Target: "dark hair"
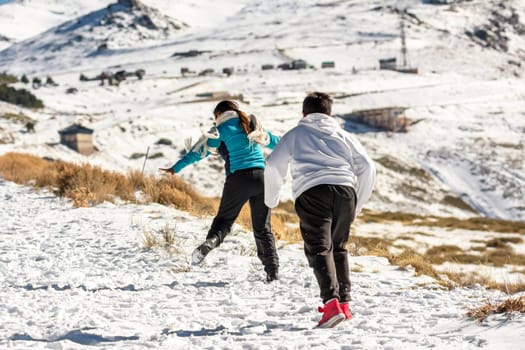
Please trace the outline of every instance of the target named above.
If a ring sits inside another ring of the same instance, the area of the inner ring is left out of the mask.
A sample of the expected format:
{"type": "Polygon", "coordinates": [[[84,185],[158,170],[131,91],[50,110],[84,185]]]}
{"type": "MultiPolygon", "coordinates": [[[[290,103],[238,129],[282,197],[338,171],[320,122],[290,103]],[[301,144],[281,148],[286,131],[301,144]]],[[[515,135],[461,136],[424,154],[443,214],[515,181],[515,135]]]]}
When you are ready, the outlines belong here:
{"type": "Polygon", "coordinates": [[[319,92],[312,92],[307,95],[303,102],[303,114],[306,115],[313,113],[321,113],[331,115],[332,105],[333,101],[329,95],[325,93],[319,92]]]}
{"type": "Polygon", "coordinates": [[[236,102],[229,100],[223,100],[217,104],[213,112],[216,118],[223,113],[229,111],[235,111],[239,118],[240,125],[247,136],[251,131],[251,118],[244,112],[240,110],[238,105],[236,102]]]}

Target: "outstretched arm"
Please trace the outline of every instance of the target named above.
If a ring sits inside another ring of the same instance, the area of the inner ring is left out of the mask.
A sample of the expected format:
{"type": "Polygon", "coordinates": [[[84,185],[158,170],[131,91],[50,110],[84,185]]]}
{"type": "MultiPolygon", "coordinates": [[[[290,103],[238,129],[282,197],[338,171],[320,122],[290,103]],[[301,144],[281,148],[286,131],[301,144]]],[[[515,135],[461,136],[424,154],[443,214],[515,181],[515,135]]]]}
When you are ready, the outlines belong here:
{"type": "Polygon", "coordinates": [[[220,135],[217,133],[215,137],[211,137],[210,134],[203,135],[196,144],[192,146],[188,153],[171,167],[169,168],[159,168],[160,171],[166,172],[170,174],[175,174],[180,172],[184,168],[189,165],[197,162],[205,158],[210,155],[212,151],[218,148],[220,144],[220,135]]]}
{"type": "Polygon", "coordinates": [[[265,131],[268,137],[269,143],[265,146],[273,150],[276,146],[280,140],[280,137],[275,135],[270,132],[266,130],[265,131]]]}

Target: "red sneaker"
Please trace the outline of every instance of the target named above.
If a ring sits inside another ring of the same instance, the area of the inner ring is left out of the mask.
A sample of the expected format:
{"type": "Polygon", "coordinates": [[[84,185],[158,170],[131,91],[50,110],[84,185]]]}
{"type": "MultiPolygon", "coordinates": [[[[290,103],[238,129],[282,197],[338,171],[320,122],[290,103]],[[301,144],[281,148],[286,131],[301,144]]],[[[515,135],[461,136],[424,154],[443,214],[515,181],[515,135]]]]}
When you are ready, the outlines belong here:
{"type": "Polygon", "coordinates": [[[353,317],[350,311],[349,304],[349,302],[344,302],[339,304],[345,316],[346,321],[347,320],[349,320],[353,317]]]}
{"type": "Polygon", "coordinates": [[[316,328],[330,328],[334,327],[342,321],[345,320],[345,315],[340,306],[338,300],[334,298],[328,301],[323,307],[319,307],[318,311],[323,313],[323,316],[319,322],[316,328]]]}

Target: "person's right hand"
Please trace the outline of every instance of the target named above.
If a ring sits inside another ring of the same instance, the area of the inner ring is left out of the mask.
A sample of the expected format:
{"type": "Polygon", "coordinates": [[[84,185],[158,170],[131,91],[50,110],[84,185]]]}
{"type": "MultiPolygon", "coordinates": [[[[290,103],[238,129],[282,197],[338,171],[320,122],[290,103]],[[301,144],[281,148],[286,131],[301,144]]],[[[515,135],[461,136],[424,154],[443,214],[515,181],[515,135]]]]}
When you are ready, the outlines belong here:
{"type": "Polygon", "coordinates": [[[160,171],[168,173],[172,175],[176,173],[175,172],[172,168],[159,168],[160,171]]]}

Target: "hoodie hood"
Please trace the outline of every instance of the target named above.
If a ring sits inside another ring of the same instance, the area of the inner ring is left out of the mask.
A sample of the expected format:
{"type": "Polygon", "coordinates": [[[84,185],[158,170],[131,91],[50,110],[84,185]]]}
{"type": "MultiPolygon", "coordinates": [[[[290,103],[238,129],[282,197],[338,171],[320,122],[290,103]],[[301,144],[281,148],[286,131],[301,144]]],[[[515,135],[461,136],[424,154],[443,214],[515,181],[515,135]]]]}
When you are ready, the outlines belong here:
{"type": "Polygon", "coordinates": [[[326,134],[333,134],[335,130],[340,129],[340,125],[334,117],[325,114],[319,113],[312,113],[307,115],[300,120],[299,124],[322,132],[326,134]]]}

